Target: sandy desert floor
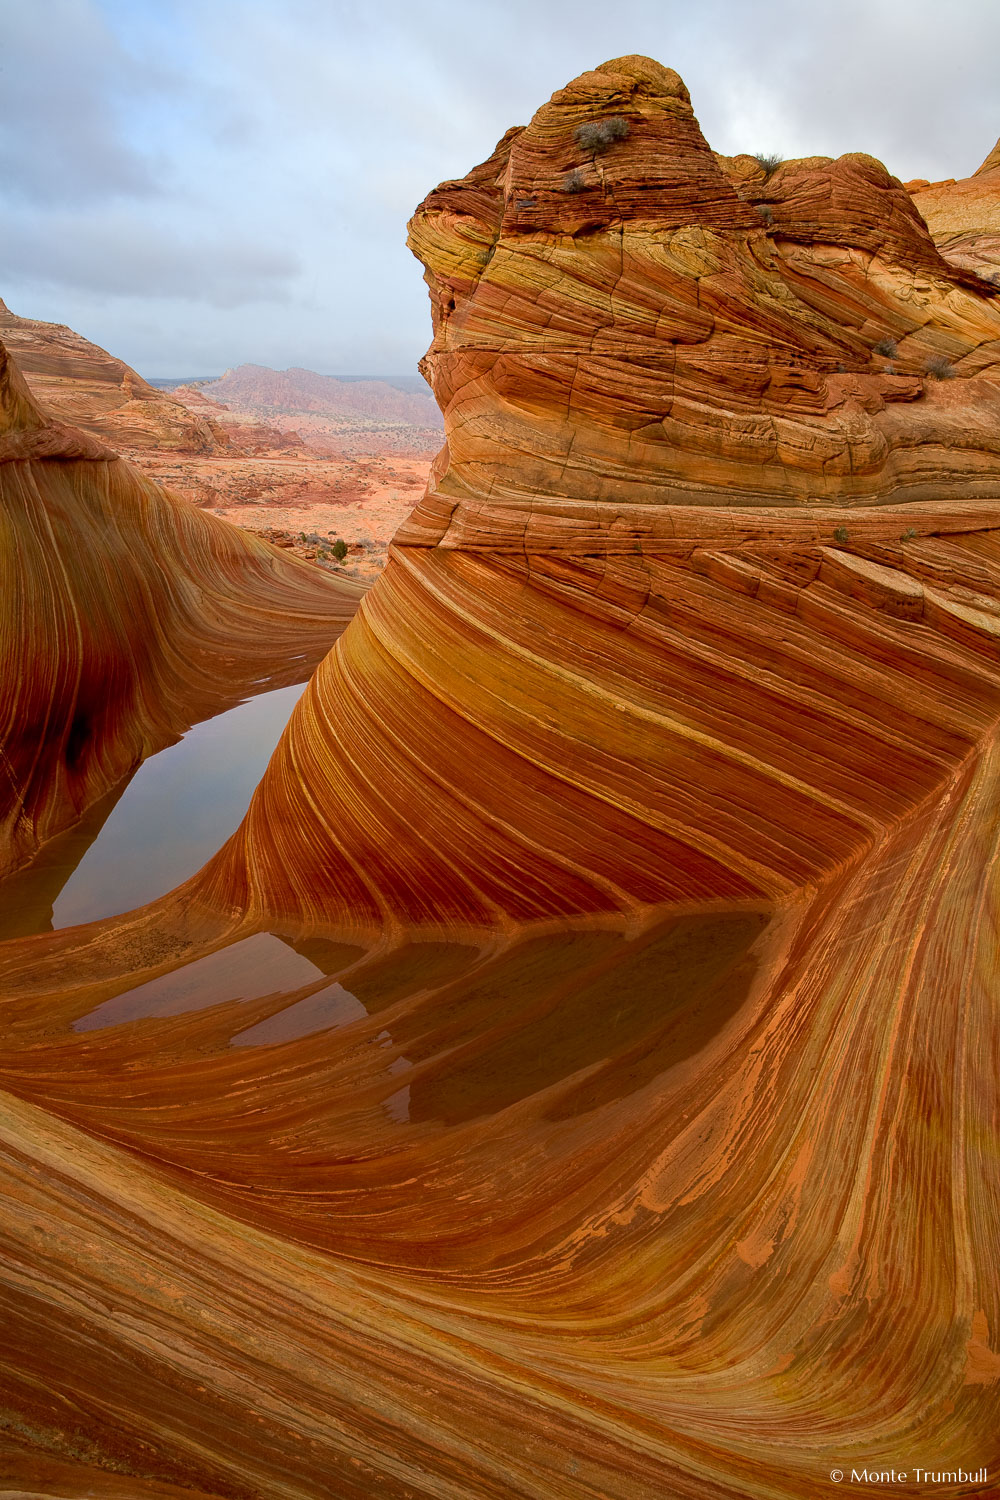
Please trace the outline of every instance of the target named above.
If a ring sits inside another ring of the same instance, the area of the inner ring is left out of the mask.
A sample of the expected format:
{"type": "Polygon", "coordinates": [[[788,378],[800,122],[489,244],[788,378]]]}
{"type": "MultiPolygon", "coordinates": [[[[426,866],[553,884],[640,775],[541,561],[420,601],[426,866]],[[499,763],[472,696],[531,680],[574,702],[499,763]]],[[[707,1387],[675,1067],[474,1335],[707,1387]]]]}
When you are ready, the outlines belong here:
{"type": "Polygon", "coordinates": [[[372,578],[384,567],[389,540],[424,491],[431,460],[427,455],[338,457],[268,454],[246,457],[130,454],[126,456],[146,473],[199,506],[323,566],[361,578],[372,578]],[[345,540],[349,550],[342,564],[324,553],[337,538],[345,540]]]}

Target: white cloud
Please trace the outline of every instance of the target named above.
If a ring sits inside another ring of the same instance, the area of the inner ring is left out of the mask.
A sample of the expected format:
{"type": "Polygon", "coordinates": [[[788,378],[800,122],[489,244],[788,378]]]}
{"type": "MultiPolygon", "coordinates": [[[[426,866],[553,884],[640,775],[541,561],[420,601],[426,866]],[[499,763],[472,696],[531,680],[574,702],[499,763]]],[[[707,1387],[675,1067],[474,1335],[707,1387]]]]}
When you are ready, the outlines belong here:
{"type": "Polygon", "coordinates": [[[293,253],[225,239],[220,229],[198,240],[186,239],[169,225],[138,220],[116,208],[105,213],[81,214],[52,213],[45,219],[46,237],[39,243],[35,225],[25,218],[9,218],[4,234],[4,260],[10,277],[39,286],[71,287],[80,292],[94,292],[110,297],[143,297],[151,302],[176,298],[233,310],[260,298],[288,300],[290,282],[300,268],[293,253]]]}

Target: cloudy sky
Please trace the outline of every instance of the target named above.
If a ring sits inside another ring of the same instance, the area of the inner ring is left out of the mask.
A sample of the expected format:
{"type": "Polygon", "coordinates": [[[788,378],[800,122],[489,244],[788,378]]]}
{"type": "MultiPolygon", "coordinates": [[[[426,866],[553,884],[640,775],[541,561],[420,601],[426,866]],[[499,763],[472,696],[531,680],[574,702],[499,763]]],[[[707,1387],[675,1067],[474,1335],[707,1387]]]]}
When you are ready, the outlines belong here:
{"type": "Polygon", "coordinates": [[[411,373],[430,336],[421,270],[405,249],[405,220],[429,188],[483,160],[508,125],[522,123],[556,89],[589,66],[629,52],[647,53],[682,73],[708,141],[721,152],[773,150],[786,157],[868,150],[902,178],[968,176],[1000,135],[996,59],[1000,51],[1000,5],[985,0],[743,0],[346,0],[0,0],[0,295],[20,315],[67,323],[153,377],[210,374],[245,361],[340,374],[411,373]]]}

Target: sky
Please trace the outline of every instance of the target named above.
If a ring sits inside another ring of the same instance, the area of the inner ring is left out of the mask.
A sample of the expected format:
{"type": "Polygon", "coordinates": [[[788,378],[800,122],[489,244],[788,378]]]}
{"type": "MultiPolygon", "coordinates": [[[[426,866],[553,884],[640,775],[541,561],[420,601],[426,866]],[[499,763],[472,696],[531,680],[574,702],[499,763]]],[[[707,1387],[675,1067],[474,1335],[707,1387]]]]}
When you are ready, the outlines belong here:
{"type": "Polygon", "coordinates": [[[431,337],[422,269],[405,248],[406,220],[430,188],[484,160],[509,125],[525,124],[539,105],[577,74],[617,55],[647,53],[682,74],[706,138],[721,153],[775,151],[787,158],[867,150],[903,179],[968,176],[1000,136],[1000,5],[986,0],[735,0],[348,0],[0,0],[0,296],[19,315],[68,324],[153,378],[215,374],[244,362],[338,374],[412,374],[431,337]]]}

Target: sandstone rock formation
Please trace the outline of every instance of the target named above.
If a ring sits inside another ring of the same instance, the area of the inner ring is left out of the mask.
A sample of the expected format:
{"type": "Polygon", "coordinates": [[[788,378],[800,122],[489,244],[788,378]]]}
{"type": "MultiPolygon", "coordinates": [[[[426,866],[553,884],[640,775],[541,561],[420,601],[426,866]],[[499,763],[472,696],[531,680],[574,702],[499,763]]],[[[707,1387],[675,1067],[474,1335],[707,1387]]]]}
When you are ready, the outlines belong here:
{"type": "Polygon", "coordinates": [[[10,357],[0,344],[0,784],[0,874],[24,862],[42,842],[66,826],[150,753],[175,739],[187,727],[270,680],[276,686],[301,680],[351,617],[362,590],[353,582],[328,578],[159,489],[93,437],[45,417],[10,357]]]}
{"type": "Polygon", "coordinates": [[[530,500],[535,493],[586,501],[756,504],[834,498],[840,503],[929,497],[956,478],[964,490],[986,476],[993,494],[1000,474],[996,380],[1000,305],[991,287],[943,261],[901,185],[869,157],[786,163],[765,183],[748,183],[742,198],[698,133],[683,84],[672,74],[636,78],[601,70],[560,91],[523,132],[510,132],[488,164],[431,194],[411,225],[411,245],[427,264],[436,330],[425,368],[445,411],[451,460],[436,489],[457,502],[530,500]],[[589,159],[573,133],[592,111],[625,111],[629,136],[589,159]],[[937,357],[968,378],[960,399],[926,374],[937,357]],[[754,208],[767,205],[770,225],[754,208]]]}
{"type": "Polygon", "coordinates": [[[7,1403],[52,1461],[76,1462],[79,1493],[117,1469],[198,1494],[578,1500],[816,1498],[851,1467],[996,1468],[1000,1329],[996,957],[1000,674],[1000,305],[988,285],[942,257],[901,187],[868,157],[786,164],[764,184],[744,158],[721,164],[702,138],[680,78],[646,58],[623,57],[575,79],[466,178],[432,192],[410,226],[430,287],[436,332],[425,366],[445,415],[447,446],[380,579],[311,681],[238,834],[185,888],[129,917],[0,948],[10,1043],[2,1066],[6,1267],[0,1279],[16,1359],[2,1372],[7,1403]]]}
{"type": "Polygon", "coordinates": [[[59,423],[68,423],[102,441],[157,484],[200,507],[220,510],[229,520],[258,534],[268,529],[345,534],[351,542],[375,541],[371,572],[381,571],[389,538],[423,490],[429,463],[442,441],[440,414],[427,391],[400,390],[383,381],[336,381],[305,370],[278,372],[258,366],[241,366],[212,386],[233,403],[207,395],[201,386],[176,386],[168,393],[152,387],[127,365],[66,327],[17,317],[0,302],[0,336],[5,338],[40,409],[59,423]]]}
{"type": "Polygon", "coordinates": [[[956,266],[965,268],[1000,288],[1000,141],[976,172],[968,179],[931,184],[926,182],[908,184],[913,198],[943,256],[956,266]]]}
{"type": "Polygon", "coordinates": [[[226,436],[207,415],[195,414],[185,405],[146,383],[132,368],[66,326],[15,316],[0,300],[0,335],[39,405],[50,417],[91,434],[115,449],[207,453],[227,444],[226,436]]]}

